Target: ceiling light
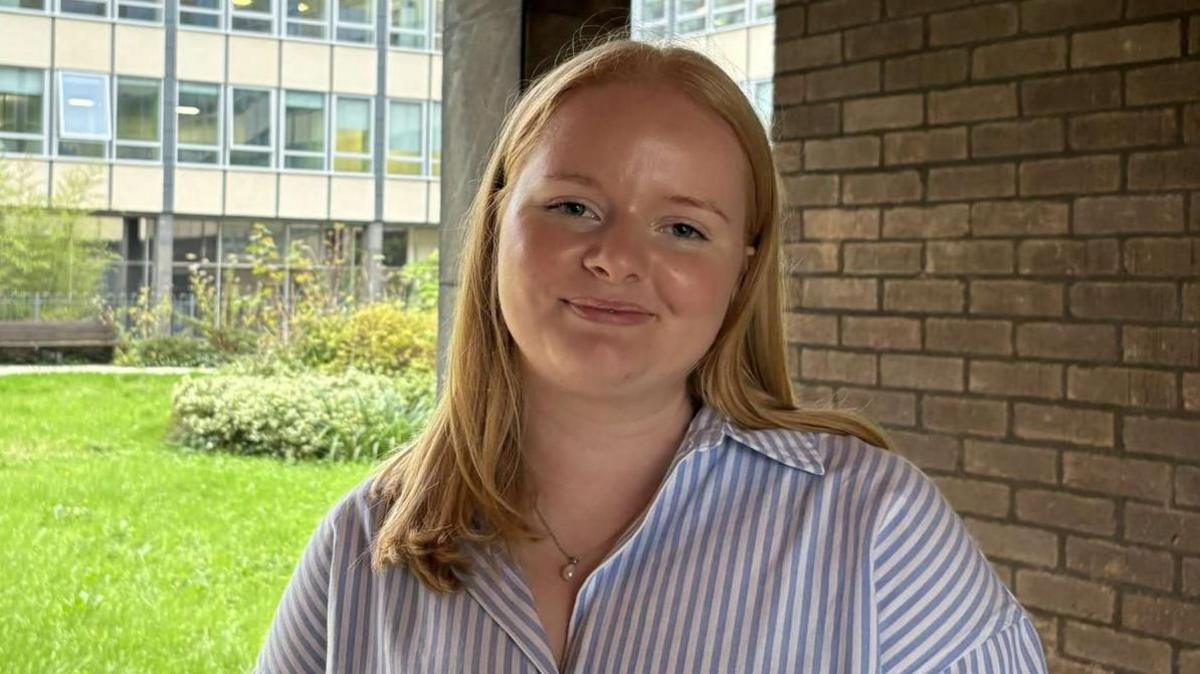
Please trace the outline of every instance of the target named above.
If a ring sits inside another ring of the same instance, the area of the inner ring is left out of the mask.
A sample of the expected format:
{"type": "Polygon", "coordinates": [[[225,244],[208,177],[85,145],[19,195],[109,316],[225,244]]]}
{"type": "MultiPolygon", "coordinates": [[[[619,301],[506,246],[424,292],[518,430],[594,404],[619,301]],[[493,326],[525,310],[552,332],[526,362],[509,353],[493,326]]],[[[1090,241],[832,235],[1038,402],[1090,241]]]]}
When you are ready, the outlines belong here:
{"type": "Polygon", "coordinates": [[[177,110],[178,114],[185,115],[196,115],[200,113],[200,111],[197,107],[193,106],[177,106],[177,110]]]}
{"type": "Polygon", "coordinates": [[[78,107],[88,108],[95,107],[95,101],[91,99],[74,97],[67,100],[69,106],[78,107]]]}

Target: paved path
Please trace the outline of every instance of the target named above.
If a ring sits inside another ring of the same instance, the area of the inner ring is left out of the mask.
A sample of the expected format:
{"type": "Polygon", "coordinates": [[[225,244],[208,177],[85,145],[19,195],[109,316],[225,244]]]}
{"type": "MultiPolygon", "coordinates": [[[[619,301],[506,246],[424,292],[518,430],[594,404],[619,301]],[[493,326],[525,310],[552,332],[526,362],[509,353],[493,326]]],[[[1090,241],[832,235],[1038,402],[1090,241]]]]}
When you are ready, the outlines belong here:
{"type": "Polygon", "coordinates": [[[185,374],[209,371],[209,368],[167,367],[131,367],[98,364],[94,365],[0,365],[0,376],[15,375],[57,373],[86,373],[109,374],[153,374],[170,375],[185,374]]]}

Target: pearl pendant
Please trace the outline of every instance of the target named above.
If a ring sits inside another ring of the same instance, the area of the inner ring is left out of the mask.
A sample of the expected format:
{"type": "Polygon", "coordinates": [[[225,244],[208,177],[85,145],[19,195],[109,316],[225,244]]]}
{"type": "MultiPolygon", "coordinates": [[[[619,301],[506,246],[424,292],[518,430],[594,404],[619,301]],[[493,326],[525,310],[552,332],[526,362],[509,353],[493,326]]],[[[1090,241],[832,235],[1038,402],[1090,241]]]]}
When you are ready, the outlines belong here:
{"type": "Polygon", "coordinates": [[[571,557],[566,565],[564,565],[561,570],[561,575],[564,581],[570,581],[575,577],[579,560],[579,558],[571,557]]]}

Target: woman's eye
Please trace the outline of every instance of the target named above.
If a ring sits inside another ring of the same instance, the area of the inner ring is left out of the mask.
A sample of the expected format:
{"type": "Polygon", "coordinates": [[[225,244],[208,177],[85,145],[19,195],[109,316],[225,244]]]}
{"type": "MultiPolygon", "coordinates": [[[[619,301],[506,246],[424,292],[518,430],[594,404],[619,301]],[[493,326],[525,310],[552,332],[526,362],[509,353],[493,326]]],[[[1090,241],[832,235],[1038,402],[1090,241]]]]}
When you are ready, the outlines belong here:
{"type": "Polygon", "coordinates": [[[561,212],[565,214],[577,217],[583,217],[591,210],[586,206],[578,202],[565,201],[553,204],[547,207],[549,210],[561,212]]]}
{"type": "Polygon", "coordinates": [[[682,233],[680,238],[697,239],[702,240],[706,238],[702,233],[694,227],[685,223],[674,223],[671,227],[672,232],[678,235],[682,233]]]}

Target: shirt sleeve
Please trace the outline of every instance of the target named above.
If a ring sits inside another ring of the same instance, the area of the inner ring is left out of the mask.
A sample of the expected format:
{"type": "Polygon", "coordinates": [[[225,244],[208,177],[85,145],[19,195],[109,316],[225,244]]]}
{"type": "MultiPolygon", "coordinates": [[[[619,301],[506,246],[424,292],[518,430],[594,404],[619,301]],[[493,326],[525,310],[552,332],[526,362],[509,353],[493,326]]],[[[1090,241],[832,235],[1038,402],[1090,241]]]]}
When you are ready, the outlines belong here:
{"type": "Polygon", "coordinates": [[[932,481],[906,458],[891,454],[896,463],[889,486],[884,516],[872,542],[871,558],[876,607],[878,647],[882,673],[937,672],[1007,674],[1046,674],[1047,668],[1042,645],[1026,611],[999,578],[958,515],[932,481]]]}
{"type": "Polygon", "coordinates": [[[326,515],[313,534],[285,590],[258,658],[253,674],[324,674],[326,670],[328,605],[332,558],[337,533],[335,525],[342,503],[326,515]]]}

